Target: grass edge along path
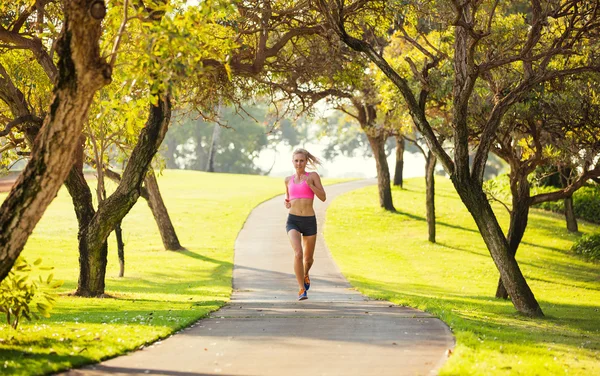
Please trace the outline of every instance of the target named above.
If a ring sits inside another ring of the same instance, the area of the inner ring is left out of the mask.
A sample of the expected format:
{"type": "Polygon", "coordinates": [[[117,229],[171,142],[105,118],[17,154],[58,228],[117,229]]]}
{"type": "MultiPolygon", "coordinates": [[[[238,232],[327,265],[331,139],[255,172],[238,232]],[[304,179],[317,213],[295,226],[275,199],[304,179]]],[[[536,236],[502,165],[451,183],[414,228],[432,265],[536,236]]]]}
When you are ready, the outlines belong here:
{"type": "MultiPolygon", "coordinates": [[[[424,178],[406,180],[404,189],[393,187],[394,204],[399,213],[384,212],[378,205],[377,187],[369,187],[337,197],[331,204],[326,214],[325,239],[334,259],[349,282],[362,293],[370,297],[420,309],[431,313],[448,324],[457,338],[456,348],[440,371],[442,375],[600,375],[600,265],[586,262],[568,252],[570,245],[579,236],[567,233],[563,217],[538,210],[532,210],[527,231],[517,254],[519,264],[546,316],[542,319],[531,319],[518,314],[510,302],[494,298],[498,273],[472,219],[447,179],[436,179],[437,244],[428,243],[425,216],[424,178]]],[[[508,215],[505,209],[495,205],[495,210],[505,231],[508,224],[508,215]]],[[[580,222],[580,230],[584,233],[597,232],[599,227],[580,222]]]]}
{"type": "MultiPolygon", "coordinates": [[[[50,318],[31,322],[24,321],[16,331],[5,324],[0,324],[0,374],[21,375],[45,374],[76,367],[114,357],[167,337],[218,309],[228,301],[231,295],[233,258],[235,240],[252,209],[261,203],[284,192],[283,178],[173,170],[166,170],[158,179],[162,194],[181,243],[188,250],[179,252],[165,251],[151,213],[145,200],[140,198],[123,222],[125,249],[125,278],[118,278],[118,263],[114,236],[110,237],[106,286],[106,293],[114,298],[100,299],[78,298],[67,295],[75,290],[78,276],[77,224],[70,198],[63,187],[28,241],[23,253],[30,263],[40,256],[44,265],[54,266],[54,278],[66,281],[59,291],[60,296],[50,318]]],[[[324,184],[331,184],[349,179],[323,179],[324,184]]],[[[7,194],[0,194],[1,202],[7,194]]],[[[95,182],[90,182],[93,191],[95,182]]]]}

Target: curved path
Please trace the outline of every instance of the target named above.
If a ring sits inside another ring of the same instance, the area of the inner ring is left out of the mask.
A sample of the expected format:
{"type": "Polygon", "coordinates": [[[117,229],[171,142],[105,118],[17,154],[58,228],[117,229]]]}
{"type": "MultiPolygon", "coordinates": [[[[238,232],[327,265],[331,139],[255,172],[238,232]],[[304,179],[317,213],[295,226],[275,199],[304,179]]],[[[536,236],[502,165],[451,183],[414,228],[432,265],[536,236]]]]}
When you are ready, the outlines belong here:
{"type": "Polygon", "coordinates": [[[444,323],[428,314],[414,309],[395,306],[388,302],[370,300],[354,290],[339,272],[324,243],[322,233],[326,206],[336,195],[377,182],[370,180],[362,180],[325,187],[329,198],[326,203],[315,202],[319,226],[319,233],[308,300],[297,302],[297,287],[292,269],[292,252],[284,229],[287,212],[283,205],[283,197],[279,196],[260,205],[252,211],[236,240],[233,279],[234,290],[230,303],[207,318],[154,346],[83,369],[69,371],[68,375],[132,374],[143,375],[272,375],[276,376],[297,375],[307,376],[328,375],[433,375],[446,359],[445,352],[454,346],[454,338],[444,323]]]}

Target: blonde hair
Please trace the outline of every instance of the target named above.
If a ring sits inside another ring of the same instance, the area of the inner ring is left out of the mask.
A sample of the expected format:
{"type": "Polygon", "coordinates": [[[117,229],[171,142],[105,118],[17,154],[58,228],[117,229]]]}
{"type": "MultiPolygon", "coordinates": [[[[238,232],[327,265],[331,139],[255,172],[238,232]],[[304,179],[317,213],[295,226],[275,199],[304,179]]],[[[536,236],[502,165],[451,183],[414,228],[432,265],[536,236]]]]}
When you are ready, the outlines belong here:
{"type": "Polygon", "coordinates": [[[322,165],[322,162],[320,160],[305,149],[301,148],[299,148],[295,150],[294,151],[292,155],[301,154],[303,154],[307,160],[307,166],[309,166],[313,168],[313,169],[317,169],[317,165],[322,165]]]}

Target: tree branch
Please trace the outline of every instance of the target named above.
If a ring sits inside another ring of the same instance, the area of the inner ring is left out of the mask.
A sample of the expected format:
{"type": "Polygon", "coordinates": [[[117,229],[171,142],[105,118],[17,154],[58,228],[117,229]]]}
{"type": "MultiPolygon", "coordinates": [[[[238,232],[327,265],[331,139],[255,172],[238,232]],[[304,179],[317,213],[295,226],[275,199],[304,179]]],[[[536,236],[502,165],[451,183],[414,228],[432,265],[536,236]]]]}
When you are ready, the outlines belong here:
{"type": "Polygon", "coordinates": [[[0,137],[3,137],[9,134],[12,128],[16,127],[24,123],[34,123],[40,126],[42,125],[43,121],[43,119],[33,115],[26,115],[17,118],[13,120],[7,124],[4,130],[0,131],[0,137]]]}

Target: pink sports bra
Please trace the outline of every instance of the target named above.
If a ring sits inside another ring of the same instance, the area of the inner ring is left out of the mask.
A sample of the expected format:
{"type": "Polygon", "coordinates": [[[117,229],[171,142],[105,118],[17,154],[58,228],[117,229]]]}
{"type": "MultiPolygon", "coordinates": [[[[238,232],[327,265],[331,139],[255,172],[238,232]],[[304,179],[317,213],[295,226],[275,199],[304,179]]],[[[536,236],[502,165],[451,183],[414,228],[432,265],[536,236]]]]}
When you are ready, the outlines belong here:
{"type": "MultiPolygon", "coordinates": [[[[291,200],[303,198],[314,199],[314,192],[311,190],[306,181],[302,181],[302,182],[298,184],[294,183],[295,177],[293,174],[288,183],[289,200],[291,200]]],[[[305,173],[307,177],[310,173],[305,173]]]]}

